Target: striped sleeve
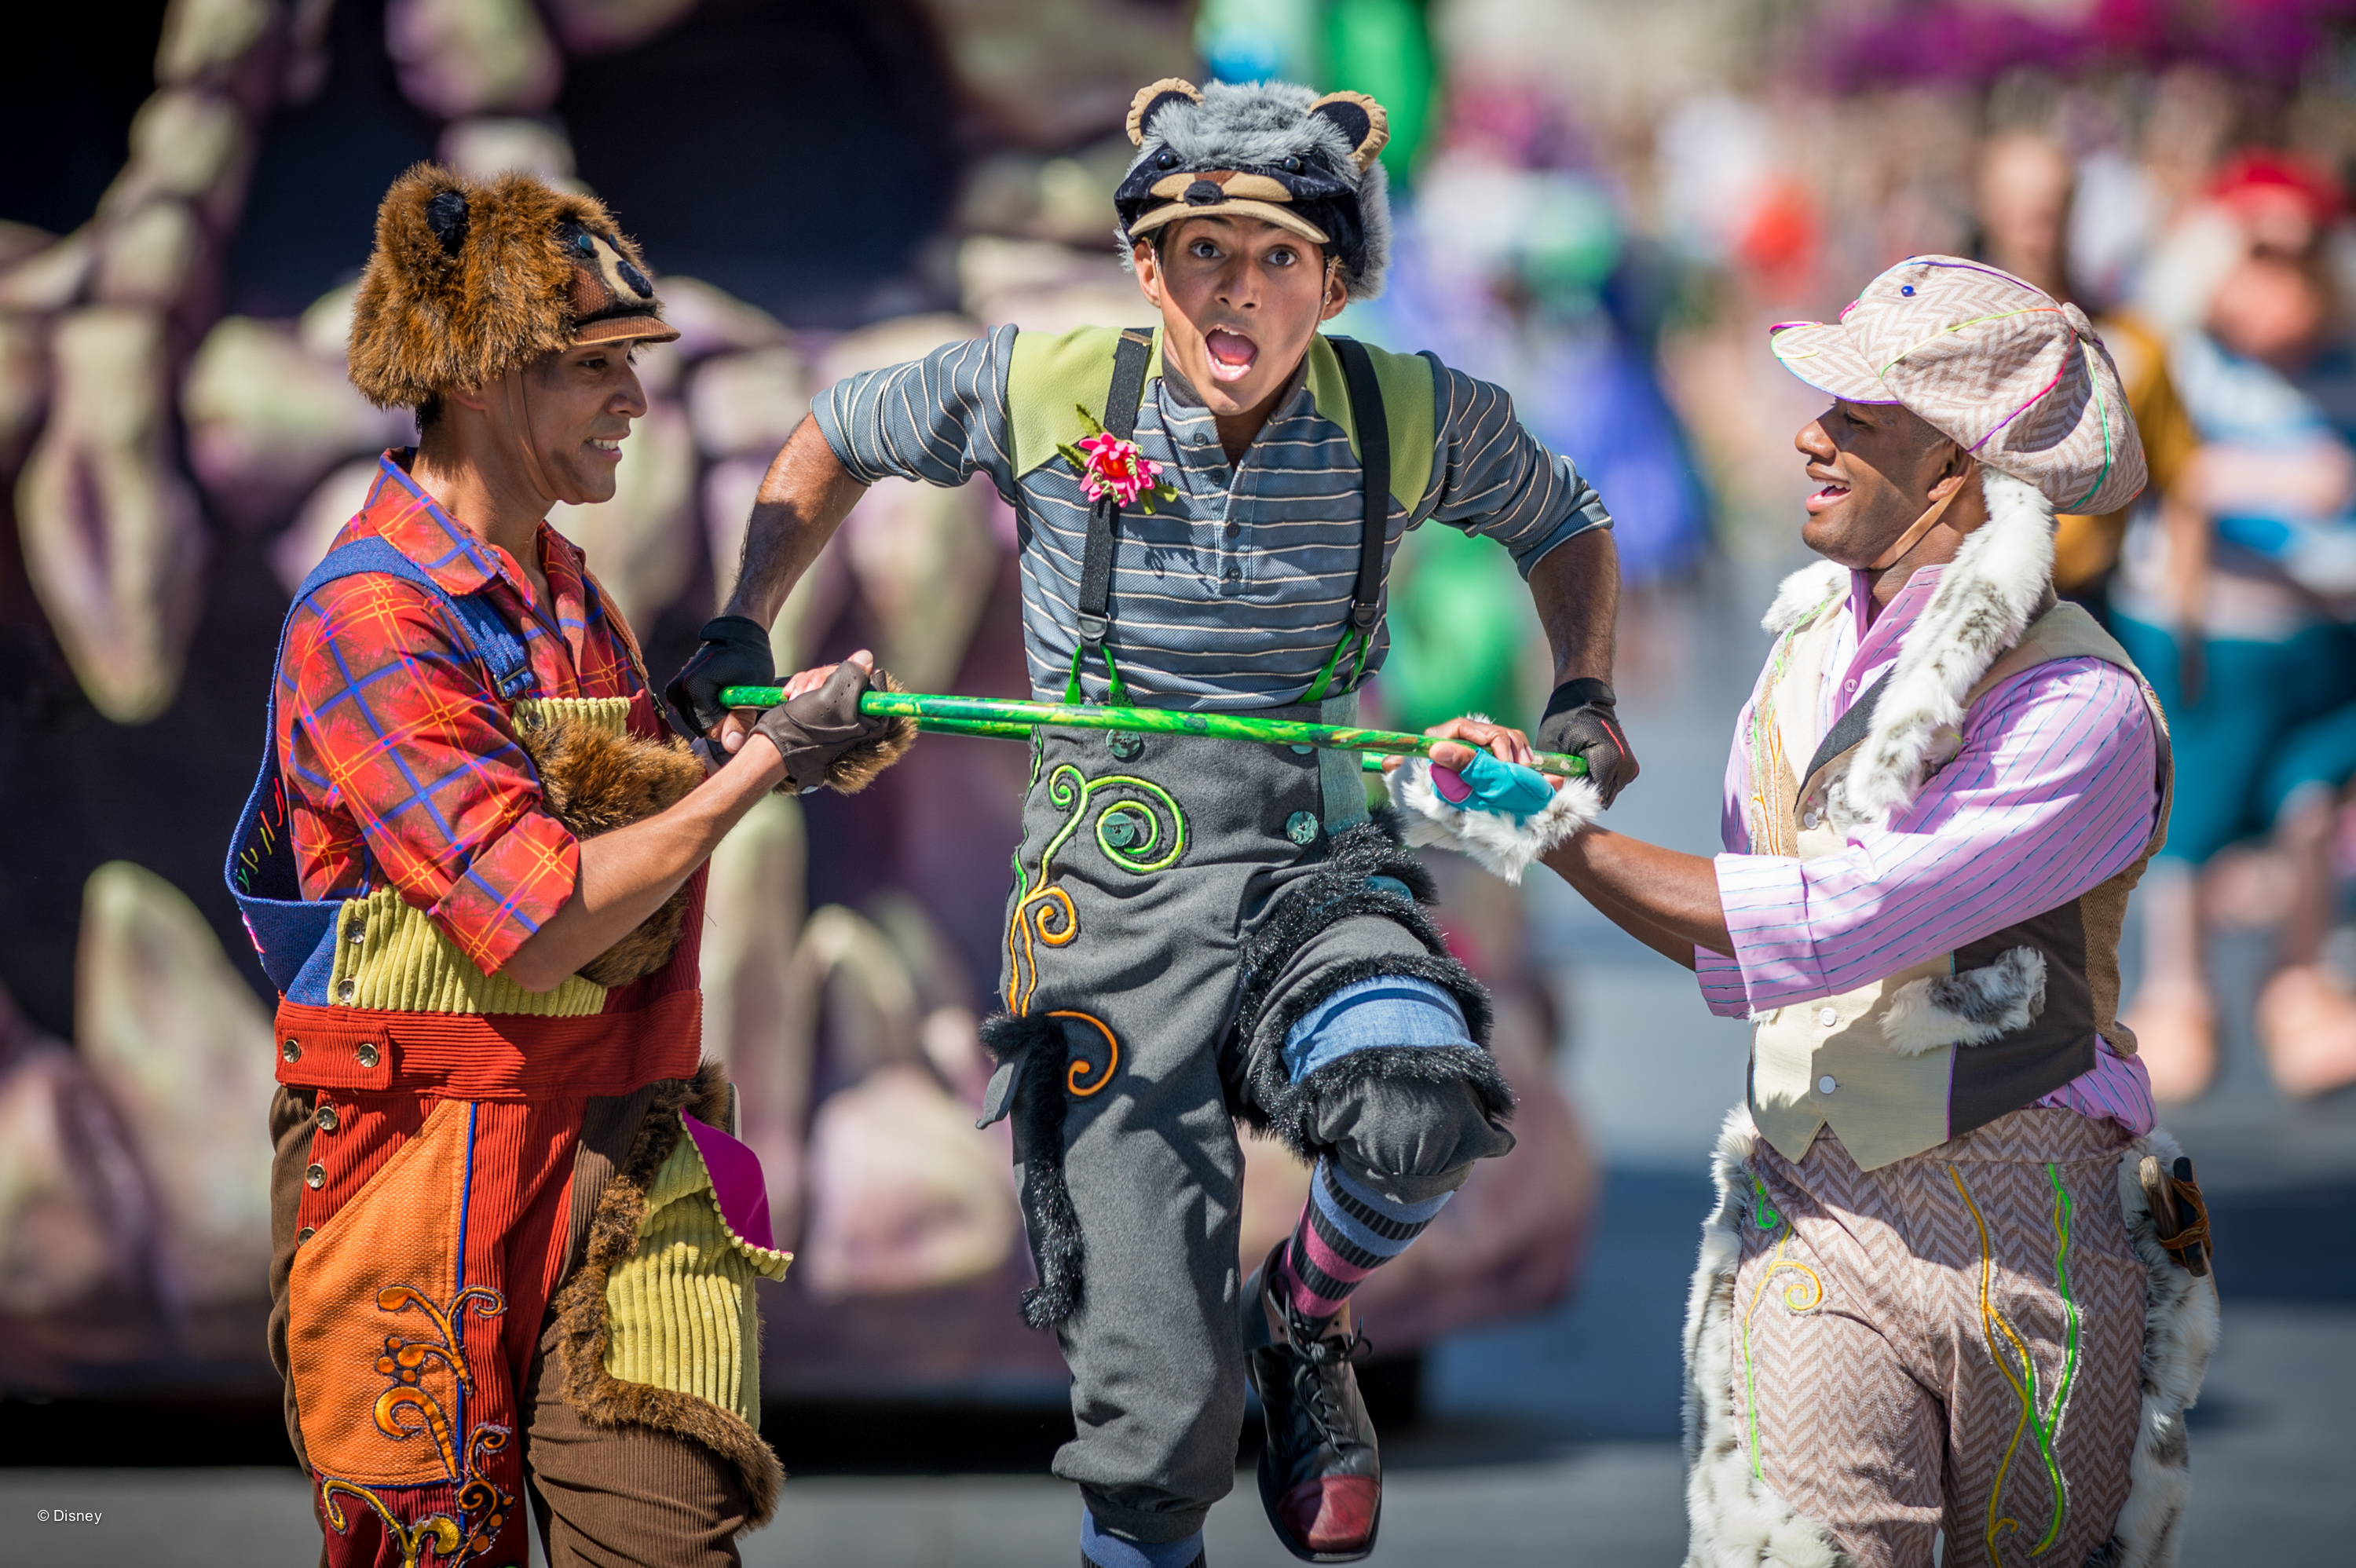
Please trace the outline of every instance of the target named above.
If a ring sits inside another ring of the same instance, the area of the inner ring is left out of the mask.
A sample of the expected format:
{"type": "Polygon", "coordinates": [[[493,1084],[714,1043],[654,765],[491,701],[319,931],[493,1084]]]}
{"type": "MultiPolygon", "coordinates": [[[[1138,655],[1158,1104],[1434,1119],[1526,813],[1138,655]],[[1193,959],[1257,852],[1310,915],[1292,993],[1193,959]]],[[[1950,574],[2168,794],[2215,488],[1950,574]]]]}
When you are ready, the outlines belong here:
{"type": "Polygon", "coordinates": [[[1516,418],[1509,393],[1434,362],[1438,406],[1436,455],[1430,517],[1468,532],[1494,539],[1507,547],[1524,577],[1550,549],[1588,528],[1610,528],[1612,520],[1596,488],[1580,475],[1570,459],[1549,453],[1516,418]]]}
{"type": "Polygon", "coordinates": [[[982,338],[945,344],[919,359],[848,377],[821,392],[811,407],[821,432],[845,468],[863,485],[894,476],[946,486],[960,485],[978,472],[989,475],[1003,498],[1013,499],[1008,404],[1008,372],[1016,328],[1009,325],[982,338]]]}
{"type": "MultiPolygon", "coordinates": [[[[2152,835],[2158,810],[2155,737],[2148,711],[2130,674],[2100,660],[2079,658],[2044,664],[2004,684],[1971,710],[1960,752],[1887,825],[1853,828],[1840,853],[1807,859],[1727,853],[1716,859],[1718,884],[1747,1007],[1752,1012],[1847,991],[2065,903],[2136,862],[2152,835]]],[[[1714,1010],[1731,1011],[1724,975],[1701,975],[1714,1010]]]]}

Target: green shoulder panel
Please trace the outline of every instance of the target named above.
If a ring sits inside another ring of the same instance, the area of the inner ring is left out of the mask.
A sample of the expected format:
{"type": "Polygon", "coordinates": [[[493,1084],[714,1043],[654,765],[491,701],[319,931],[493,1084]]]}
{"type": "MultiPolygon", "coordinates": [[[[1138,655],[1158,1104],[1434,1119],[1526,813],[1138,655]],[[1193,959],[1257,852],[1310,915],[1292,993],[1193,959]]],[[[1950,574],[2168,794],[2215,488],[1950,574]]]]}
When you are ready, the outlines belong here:
{"type": "MultiPolygon", "coordinates": [[[[1075,442],[1086,433],[1074,411],[1076,404],[1102,422],[1120,327],[1087,326],[1059,334],[1019,331],[1010,356],[1008,398],[1013,476],[1017,481],[1056,456],[1058,444],[1075,442]]],[[[1150,380],[1161,373],[1161,329],[1157,326],[1145,376],[1150,380]]]]}
{"type": "MultiPolygon", "coordinates": [[[[1384,400],[1391,458],[1390,487],[1393,497],[1411,514],[1423,497],[1430,481],[1436,436],[1436,383],[1433,364],[1420,355],[1398,354],[1367,343],[1366,347],[1384,400]]],[[[1308,357],[1308,382],[1320,414],[1340,425],[1347,433],[1354,453],[1362,453],[1339,357],[1323,333],[1312,339],[1308,357]]]]}
{"type": "MultiPolygon", "coordinates": [[[[1099,422],[1103,417],[1119,327],[1087,326],[1059,334],[1019,332],[1010,357],[1008,396],[1014,477],[1018,480],[1056,456],[1058,444],[1076,441],[1084,432],[1073,409],[1084,406],[1099,422]]],[[[1419,355],[1398,354],[1368,344],[1368,352],[1384,396],[1392,462],[1390,490],[1401,506],[1412,511],[1430,486],[1436,435],[1435,373],[1431,362],[1419,355]]],[[[1312,338],[1308,357],[1308,381],[1318,412],[1343,427],[1355,453],[1360,446],[1339,357],[1323,334],[1312,338]]],[[[1157,325],[1146,373],[1149,380],[1162,373],[1162,332],[1157,325]]]]}

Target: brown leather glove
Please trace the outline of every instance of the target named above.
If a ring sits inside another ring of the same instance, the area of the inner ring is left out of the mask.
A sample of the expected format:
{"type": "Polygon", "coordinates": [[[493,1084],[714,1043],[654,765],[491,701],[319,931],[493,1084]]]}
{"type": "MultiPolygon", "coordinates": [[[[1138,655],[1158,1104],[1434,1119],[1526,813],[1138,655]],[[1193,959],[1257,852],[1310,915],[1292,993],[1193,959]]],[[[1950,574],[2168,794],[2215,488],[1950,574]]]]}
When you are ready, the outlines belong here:
{"type": "Polygon", "coordinates": [[[852,748],[883,733],[888,721],[862,715],[858,702],[871,688],[869,673],[852,662],[840,663],[819,688],[767,710],[754,727],[755,733],[769,738],[784,759],[787,777],[781,788],[804,792],[825,782],[830,765],[852,748]]]}

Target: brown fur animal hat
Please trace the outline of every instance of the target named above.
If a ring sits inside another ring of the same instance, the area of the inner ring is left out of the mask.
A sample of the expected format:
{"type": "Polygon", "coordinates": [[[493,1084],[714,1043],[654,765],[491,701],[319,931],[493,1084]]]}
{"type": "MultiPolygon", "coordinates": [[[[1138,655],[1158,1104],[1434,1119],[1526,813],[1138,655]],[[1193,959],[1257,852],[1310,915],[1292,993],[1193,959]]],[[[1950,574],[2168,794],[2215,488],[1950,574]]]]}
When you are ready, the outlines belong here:
{"type": "Polygon", "coordinates": [[[559,190],[519,172],[478,180],[423,162],[396,179],[379,209],[374,247],[355,299],[348,357],[350,380],[378,407],[423,406],[447,386],[486,384],[548,353],[588,343],[665,342],[680,335],[665,323],[639,252],[596,198],[559,190]]]}

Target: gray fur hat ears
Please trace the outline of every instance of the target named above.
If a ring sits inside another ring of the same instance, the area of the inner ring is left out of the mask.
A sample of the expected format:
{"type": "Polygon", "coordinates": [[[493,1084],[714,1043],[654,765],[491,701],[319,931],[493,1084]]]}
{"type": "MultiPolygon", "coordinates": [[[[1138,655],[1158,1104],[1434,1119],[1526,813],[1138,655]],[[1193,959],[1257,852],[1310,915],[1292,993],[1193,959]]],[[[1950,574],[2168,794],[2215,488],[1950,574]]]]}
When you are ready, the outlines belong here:
{"type": "Polygon", "coordinates": [[[1139,152],[1115,197],[1119,250],[1127,266],[1134,242],[1157,229],[1189,216],[1230,212],[1278,223],[1318,243],[1341,261],[1348,297],[1354,304],[1380,295],[1391,241],[1387,177],[1377,159],[1389,138],[1387,112],[1376,99],[1352,91],[1323,94],[1289,82],[1212,83],[1207,89],[1168,77],[1138,91],[1125,126],[1139,152]]]}
{"type": "MultiPolygon", "coordinates": [[[[1315,98],[1307,106],[1307,115],[1325,117],[1343,133],[1351,157],[1361,172],[1370,166],[1388,142],[1387,113],[1376,99],[1355,91],[1337,91],[1315,98]]],[[[1156,115],[1166,107],[1180,103],[1206,104],[1205,91],[1181,78],[1164,78],[1140,90],[1134,97],[1125,124],[1131,144],[1142,149],[1156,115]]],[[[1269,82],[1244,85],[1240,90],[1215,82],[1212,92],[1225,96],[1238,92],[1307,92],[1290,84],[1269,82]]]]}

